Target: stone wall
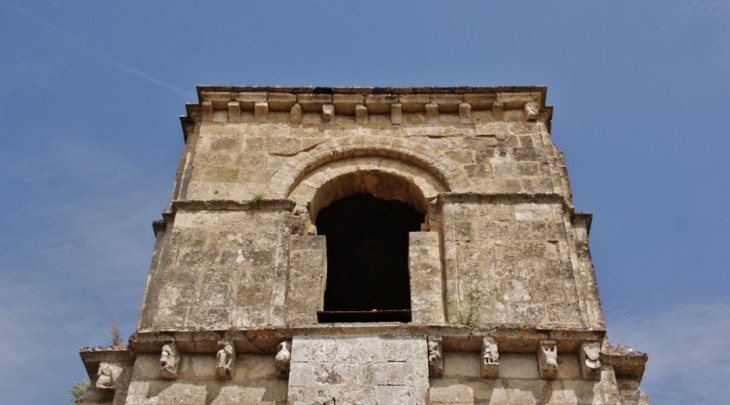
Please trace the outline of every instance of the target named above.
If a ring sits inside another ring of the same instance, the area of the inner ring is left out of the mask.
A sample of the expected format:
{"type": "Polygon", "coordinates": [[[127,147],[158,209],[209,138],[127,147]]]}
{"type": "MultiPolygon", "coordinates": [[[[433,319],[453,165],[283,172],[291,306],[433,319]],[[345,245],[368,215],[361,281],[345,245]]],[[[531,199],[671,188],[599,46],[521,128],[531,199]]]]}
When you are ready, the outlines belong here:
{"type": "Polygon", "coordinates": [[[285,303],[289,258],[290,212],[271,211],[265,207],[249,208],[237,211],[215,210],[180,210],[176,213],[168,245],[162,255],[161,275],[156,278],[153,288],[148,288],[146,311],[149,315],[141,325],[141,329],[172,330],[201,328],[214,329],[227,329],[232,326],[239,328],[270,325],[281,326],[285,324],[285,303]]]}
{"type": "Polygon", "coordinates": [[[411,232],[409,240],[409,270],[411,301],[412,321],[418,323],[443,323],[445,319],[443,296],[443,284],[441,267],[441,253],[439,236],[438,232],[411,232]]]}
{"type": "Polygon", "coordinates": [[[187,404],[192,405],[232,405],[236,404],[261,405],[287,404],[287,381],[276,378],[273,356],[265,355],[244,354],[236,357],[236,371],[233,380],[216,380],[215,355],[186,355],[182,357],[178,378],[170,381],[159,379],[159,356],[149,355],[138,356],[134,365],[133,376],[126,399],[125,405],[187,404]]]}
{"type": "Polygon", "coordinates": [[[599,381],[581,379],[578,358],[573,354],[563,354],[558,356],[558,374],[556,379],[550,380],[539,379],[537,356],[533,354],[515,353],[500,354],[499,378],[487,379],[480,377],[480,358],[478,353],[466,352],[444,352],[444,377],[430,379],[430,404],[435,405],[476,404],[483,405],[528,405],[549,404],[553,405],[620,404],[628,405],[633,402],[618,402],[624,397],[628,400],[644,395],[626,384],[625,394],[619,392],[612,366],[604,366],[599,381]]]}
{"type": "Polygon", "coordinates": [[[324,236],[307,236],[291,235],[291,267],[288,287],[287,302],[287,320],[290,325],[309,325],[317,323],[317,311],[323,310],[323,301],[326,284],[326,267],[327,263],[326,248],[326,241],[324,236]]]}
{"type": "Polygon", "coordinates": [[[427,404],[429,387],[426,339],[409,337],[351,336],[332,336],[295,337],[292,343],[292,352],[288,404],[293,405],[328,404],[393,405],[427,404]]]}
{"type": "MultiPolygon", "coordinates": [[[[551,142],[545,125],[538,122],[490,122],[482,124],[449,123],[445,115],[443,123],[430,123],[424,118],[413,125],[356,126],[351,123],[327,125],[293,125],[285,123],[204,123],[199,126],[187,184],[186,193],[180,197],[191,200],[213,200],[217,199],[248,200],[258,193],[274,198],[285,198],[295,184],[276,184],[271,181],[279,179],[286,183],[293,183],[290,179],[277,175],[316,152],[344,150],[352,143],[360,143],[360,155],[368,149],[373,157],[408,153],[412,155],[407,161],[429,160],[440,161],[445,171],[459,170],[443,174],[452,178],[451,191],[467,191],[489,193],[564,193],[560,170],[563,158],[551,142]]],[[[492,119],[484,115],[484,120],[492,119]]]]}
{"type": "Polygon", "coordinates": [[[238,93],[209,89],[201,93],[201,104],[189,107],[189,116],[183,120],[187,139],[173,195],[174,218],[169,220],[158,249],[159,263],[152,271],[139,328],[161,330],[181,328],[216,329],[315,324],[326,283],[326,250],[296,247],[317,230],[313,225],[319,210],[335,200],[359,191],[406,202],[428,215],[425,229],[437,234],[438,246],[412,248],[433,251],[430,257],[413,257],[412,301],[415,322],[458,322],[465,311],[478,314],[478,325],[511,324],[526,326],[604,327],[586,238],[575,238],[572,223],[573,210],[563,157],[550,138],[542,88],[531,88],[521,92],[485,93],[416,94],[413,89],[390,95],[363,94],[287,94],[279,91],[238,93]],[[291,199],[295,209],[274,211],[258,208],[258,202],[291,199]],[[232,212],[226,203],[257,207],[232,212]],[[440,277],[419,277],[425,270],[440,272],[440,277]],[[218,201],[224,209],[209,210],[218,201]],[[288,237],[294,234],[290,253],[288,237]]]}
{"type": "Polygon", "coordinates": [[[460,202],[445,202],[443,208],[445,271],[447,283],[447,301],[450,321],[454,322],[476,308],[479,325],[514,324],[545,327],[549,325],[580,326],[584,324],[575,283],[574,267],[571,257],[572,249],[567,235],[570,225],[566,225],[567,212],[559,201],[547,199],[510,197],[467,197],[460,202]]]}

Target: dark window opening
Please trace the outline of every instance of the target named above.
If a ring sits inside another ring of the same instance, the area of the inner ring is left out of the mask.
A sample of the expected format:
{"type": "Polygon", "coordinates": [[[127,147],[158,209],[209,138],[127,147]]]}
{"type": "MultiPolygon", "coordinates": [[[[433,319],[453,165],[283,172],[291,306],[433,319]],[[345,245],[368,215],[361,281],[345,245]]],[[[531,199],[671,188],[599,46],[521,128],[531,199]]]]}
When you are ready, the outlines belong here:
{"type": "Polygon", "coordinates": [[[390,321],[411,322],[410,289],[408,267],[408,256],[409,232],[419,231],[425,216],[406,203],[380,199],[368,194],[359,193],[339,200],[319,212],[316,221],[318,234],[327,236],[327,282],[324,300],[324,311],[318,312],[318,322],[379,322],[390,321]]]}

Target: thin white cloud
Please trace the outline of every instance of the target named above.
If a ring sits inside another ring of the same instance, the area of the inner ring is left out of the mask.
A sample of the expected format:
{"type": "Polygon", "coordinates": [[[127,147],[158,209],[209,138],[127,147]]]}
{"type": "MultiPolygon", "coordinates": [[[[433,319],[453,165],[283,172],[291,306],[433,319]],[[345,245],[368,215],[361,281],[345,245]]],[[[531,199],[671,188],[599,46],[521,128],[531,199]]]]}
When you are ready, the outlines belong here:
{"type": "Polygon", "coordinates": [[[705,25],[709,22],[719,23],[723,26],[730,22],[730,1],[726,0],[674,0],[670,1],[658,2],[653,4],[656,10],[655,13],[663,20],[662,29],[660,34],[665,35],[671,32],[679,33],[683,33],[690,30],[696,29],[699,24],[705,25]]]}
{"type": "Polygon", "coordinates": [[[67,394],[60,387],[70,387],[71,380],[83,378],[84,372],[77,352],[80,347],[108,344],[108,332],[113,318],[119,318],[124,337],[133,332],[153,245],[149,222],[157,216],[164,202],[169,180],[162,174],[146,173],[112,150],[90,140],[65,135],[36,147],[33,155],[22,155],[8,151],[0,152],[0,181],[31,205],[15,214],[28,216],[20,219],[23,226],[0,235],[0,370],[11,370],[0,383],[3,400],[9,403],[61,403],[67,394]],[[43,381],[44,389],[36,390],[37,381],[43,381]],[[50,394],[49,387],[58,388],[50,394]],[[25,226],[28,220],[35,226],[25,226]]]}
{"type": "Polygon", "coordinates": [[[1,4],[31,19],[48,30],[62,37],[69,42],[73,43],[88,50],[103,62],[108,64],[126,73],[163,87],[192,99],[196,96],[191,92],[184,90],[164,81],[151,76],[135,68],[119,62],[113,56],[102,50],[92,45],[82,38],[72,34],[59,26],[38,16],[27,9],[23,8],[11,3],[0,0],[1,4]]]}
{"type": "Polygon", "coordinates": [[[25,60],[16,63],[0,65],[0,94],[28,83],[39,83],[50,77],[58,68],[60,64],[53,62],[45,62],[35,58],[25,60]]]}
{"type": "Polygon", "coordinates": [[[653,403],[666,405],[705,404],[714,404],[726,403],[730,395],[730,348],[730,301],[712,301],[708,302],[692,303],[669,307],[658,313],[650,313],[632,316],[623,316],[609,323],[608,328],[610,340],[614,343],[631,344],[635,350],[649,353],[649,360],[642,387],[649,396],[653,403]]]}

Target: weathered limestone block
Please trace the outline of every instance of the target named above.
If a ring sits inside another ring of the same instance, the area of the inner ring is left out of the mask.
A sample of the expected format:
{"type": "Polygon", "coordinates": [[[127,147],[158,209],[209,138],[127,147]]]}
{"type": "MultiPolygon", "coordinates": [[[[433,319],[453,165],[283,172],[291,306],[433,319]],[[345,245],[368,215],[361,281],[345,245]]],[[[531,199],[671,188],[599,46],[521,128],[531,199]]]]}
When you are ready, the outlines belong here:
{"type": "Polygon", "coordinates": [[[278,378],[284,379],[288,378],[290,369],[291,359],[291,354],[290,350],[291,346],[291,342],[285,341],[278,344],[276,357],[275,358],[276,373],[278,378]]]}
{"type": "Polygon", "coordinates": [[[454,113],[458,112],[460,104],[464,103],[463,102],[463,94],[433,94],[431,97],[431,102],[437,104],[440,113],[454,113]]]}
{"type": "Polygon", "coordinates": [[[595,380],[600,378],[601,360],[600,362],[601,350],[601,346],[600,342],[582,342],[579,355],[581,371],[581,374],[584,379],[595,380]]]}
{"type": "Polygon", "coordinates": [[[443,367],[442,342],[442,338],[437,336],[429,336],[427,340],[428,346],[428,355],[429,373],[429,377],[439,377],[443,375],[443,367]]]}
{"type": "Polygon", "coordinates": [[[242,109],[250,111],[255,109],[255,104],[267,101],[267,92],[252,92],[241,92],[237,93],[235,97],[237,101],[239,101],[242,109]]]}
{"type": "Polygon", "coordinates": [[[336,114],[352,115],[355,114],[356,107],[363,104],[364,100],[363,96],[359,94],[333,94],[333,102],[336,114]]]}
{"type": "Polygon", "coordinates": [[[304,325],[317,323],[317,311],[322,310],[324,302],[324,291],[327,260],[326,239],[323,235],[290,235],[290,273],[288,283],[286,300],[288,309],[287,320],[288,325],[304,325]]]}
{"type": "Polygon", "coordinates": [[[538,351],[538,368],[541,379],[553,379],[557,378],[558,372],[557,345],[555,341],[551,340],[544,340],[539,342],[538,351]]]}
{"type": "Polygon", "coordinates": [[[481,376],[485,378],[497,378],[499,375],[499,355],[497,343],[495,339],[491,337],[485,337],[482,344],[481,359],[481,376]]]}
{"type": "Polygon", "coordinates": [[[409,237],[409,265],[411,300],[412,322],[417,323],[444,323],[444,312],[442,279],[441,258],[438,232],[410,232],[409,237]]]}
{"type": "Polygon", "coordinates": [[[235,348],[231,342],[221,342],[219,347],[221,347],[216,356],[216,377],[220,380],[230,380],[234,378],[236,369],[235,367],[236,355],[235,348]]]}
{"type": "Polygon", "coordinates": [[[289,111],[296,103],[297,99],[295,95],[286,93],[269,93],[267,96],[267,100],[269,107],[270,111],[289,111]]]}
{"type": "Polygon", "coordinates": [[[297,94],[297,100],[299,104],[304,112],[311,112],[318,113],[322,111],[322,106],[325,104],[332,104],[333,98],[331,94],[297,94]]]}
{"type": "Polygon", "coordinates": [[[364,96],[365,104],[370,114],[387,114],[391,112],[391,104],[398,103],[398,96],[394,95],[382,94],[369,94],[364,96]]]}
{"type": "Polygon", "coordinates": [[[295,335],[292,342],[292,353],[288,400],[288,404],[332,404],[336,403],[355,404],[426,404],[428,398],[429,376],[428,353],[426,338],[406,337],[385,338],[373,335],[357,335],[299,336],[295,335]]]}
{"type": "Polygon", "coordinates": [[[399,96],[399,102],[402,104],[403,112],[421,112],[425,111],[425,105],[430,103],[431,96],[427,94],[403,94],[399,96]]]}
{"type": "Polygon", "coordinates": [[[178,376],[178,370],[180,362],[180,355],[177,346],[174,341],[163,346],[160,358],[160,378],[165,379],[176,379],[178,376]]]}

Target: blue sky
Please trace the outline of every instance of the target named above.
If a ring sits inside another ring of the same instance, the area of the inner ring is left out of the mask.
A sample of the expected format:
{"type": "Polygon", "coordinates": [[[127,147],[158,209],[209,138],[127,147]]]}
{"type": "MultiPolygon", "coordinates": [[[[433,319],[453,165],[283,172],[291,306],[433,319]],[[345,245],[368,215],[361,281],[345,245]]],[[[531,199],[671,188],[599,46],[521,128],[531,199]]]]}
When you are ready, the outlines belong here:
{"type": "Polygon", "coordinates": [[[552,137],[566,155],[577,209],[595,213],[590,241],[611,340],[651,354],[643,385],[655,404],[723,404],[730,393],[730,277],[728,273],[730,141],[730,1],[478,2],[154,2],[0,1],[0,334],[0,397],[4,403],[45,404],[66,402],[66,388],[86,374],[76,351],[82,346],[107,345],[110,325],[118,318],[124,337],[134,332],[153,244],[151,223],[168,203],[177,162],[183,141],[178,116],[184,113],[184,102],[195,102],[195,84],[358,86],[548,85],[547,103],[555,106],[552,137]]]}

